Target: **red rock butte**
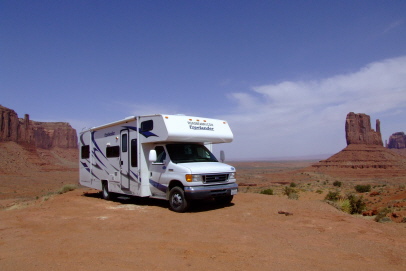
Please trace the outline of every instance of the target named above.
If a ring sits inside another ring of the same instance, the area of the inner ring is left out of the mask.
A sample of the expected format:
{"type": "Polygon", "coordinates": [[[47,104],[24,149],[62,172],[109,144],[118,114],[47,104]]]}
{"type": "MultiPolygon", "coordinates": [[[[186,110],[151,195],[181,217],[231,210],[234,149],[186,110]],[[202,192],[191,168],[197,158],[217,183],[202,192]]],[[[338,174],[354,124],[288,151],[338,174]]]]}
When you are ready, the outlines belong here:
{"type": "Polygon", "coordinates": [[[312,167],[318,170],[327,171],[334,171],[341,170],[341,173],[349,175],[353,174],[355,169],[368,169],[368,173],[375,174],[387,174],[389,169],[393,175],[405,174],[406,166],[406,157],[388,149],[383,146],[380,128],[380,121],[376,119],[376,131],[371,129],[370,118],[367,114],[356,114],[351,112],[347,114],[345,125],[346,138],[347,142],[347,147],[333,156],[314,165],[312,167]]]}
{"type": "Polygon", "coordinates": [[[395,132],[397,133],[393,133],[389,138],[389,142],[387,147],[391,149],[405,149],[406,147],[406,136],[404,132],[395,132]]]}
{"type": "Polygon", "coordinates": [[[357,144],[376,145],[383,146],[383,143],[380,130],[380,122],[378,118],[376,121],[376,131],[371,128],[370,116],[361,113],[356,115],[353,111],[347,114],[345,126],[346,137],[347,145],[353,144],[357,144]]]}
{"type": "Polygon", "coordinates": [[[25,114],[24,119],[18,117],[17,113],[13,110],[0,105],[0,141],[12,141],[21,144],[43,149],[51,149],[55,147],[64,148],[77,148],[77,135],[76,130],[72,128],[70,124],[65,122],[39,122],[30,120],[28,114],[25,114]]]}

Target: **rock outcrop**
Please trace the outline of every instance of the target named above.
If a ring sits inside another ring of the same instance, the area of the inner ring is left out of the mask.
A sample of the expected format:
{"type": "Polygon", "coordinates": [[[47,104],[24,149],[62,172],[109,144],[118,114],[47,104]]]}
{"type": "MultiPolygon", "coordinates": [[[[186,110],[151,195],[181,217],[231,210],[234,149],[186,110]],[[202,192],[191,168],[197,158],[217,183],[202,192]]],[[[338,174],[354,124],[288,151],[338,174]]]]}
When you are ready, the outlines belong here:
{"type": "Polygon", "coordinates": [[[357,144],[376,145],[383,146],[382,136],[380,130],[380,121],[376,119],[376,131],[371,128],[370,116],[361,113],[356,115],[353,111],[347,114],[345,128],[347,145],[353,144],[357,144]]]}
{"type": "Polygon", "coordinates": [[[325,160],[311,166],[318,171],[324,171],[345,176],[355,176],[354,169],[356,169],[358,173],[362,172],[359,176],[369,176],[363,169],[374,176],[381,174],[385,175],[389,170],[393,176],[403,176],[406,172],[406,158],[403,156],[384,147],[383,144],[380,129],[380,123],[378,119],[376,122],[376,132],[371,128],[369,115],[363,114],[357,114],[350,112],[346,118],[345,131],[346,133],[347,147],[325,160]]]}
{"type": "Polygon", "coordinates": [[[0,141],[12,141],[21,144],[26,144],[34,146],[38,148],[49,149],[56,147],[63,148],[77,148],[77,135],[76,130],[71,127],[69,123],[61,122],[41,122],[31,121],[28,114],[25,114],[24,119],[18,117],[17,113],[13,110],[0,105],[0,141]]]}
{"type": "Polygon", "coordinates": [[[387,147],[391,149],[405,149],[406,147],[406,136],[404,132],[399,132],[392,134],[389,138],[389,142],[387,147]]]}
{"type": "Polygon", "coordinates": [[[360,144],[352,144],[325,160],[323,160],[313,166],[314,168],[325,169],[375,169],[386,170],[391,169],[395,170],[400,169],[406,169],[406,158],[394,152],[392,152],[383,146],[360,144]]]}

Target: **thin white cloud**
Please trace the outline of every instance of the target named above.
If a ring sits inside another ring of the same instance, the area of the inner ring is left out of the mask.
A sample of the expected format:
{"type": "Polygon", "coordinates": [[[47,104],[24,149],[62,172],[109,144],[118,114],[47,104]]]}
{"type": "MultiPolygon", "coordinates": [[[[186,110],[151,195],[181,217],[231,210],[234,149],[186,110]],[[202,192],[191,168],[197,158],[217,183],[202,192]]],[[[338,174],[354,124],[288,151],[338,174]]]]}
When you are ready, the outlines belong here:
{"type": "Polygon", "coordinates": [[[230,122],[234,131],[236,142],[231,150],[232,156],[237,155],[236,146],[247,155],[263,157],[313,154],[331,152],[335,151],[332,142],[339,142],[338,150],[345,146],[344,126],[345,116],[350,112],[373,114],[390,114],[390,112],[402,112],[406,104],[406,55],[369,64],[355,73],[339,75],[319,80],[309,81],[287,81],[279,83],[252,87],[251,91],[246,93],[235,93],[228,95],[237,103],[236,112],[222,117],[230,122]]]}
{"type": "Polygon", "coordinates": [[[393,22],[388,26],[387,27],[384,31],[383,33],[386,33],[402,25],[405,22],[401,19],[393,22]]]}

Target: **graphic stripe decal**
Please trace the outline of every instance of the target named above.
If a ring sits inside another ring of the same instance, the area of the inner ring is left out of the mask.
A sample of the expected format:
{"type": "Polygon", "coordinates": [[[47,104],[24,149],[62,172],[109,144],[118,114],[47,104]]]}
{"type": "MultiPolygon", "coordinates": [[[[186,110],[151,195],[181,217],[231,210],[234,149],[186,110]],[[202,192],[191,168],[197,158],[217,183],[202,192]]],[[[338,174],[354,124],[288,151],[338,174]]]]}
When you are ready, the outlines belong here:
{"type": "Polygon", "coordinates": [[[167,186],[165,186],[159,183],[154,181],[155,180],[150,179],[149,181],[151,186],[152,186],[163,192],[166,192],[167,188],[167,186]]]}

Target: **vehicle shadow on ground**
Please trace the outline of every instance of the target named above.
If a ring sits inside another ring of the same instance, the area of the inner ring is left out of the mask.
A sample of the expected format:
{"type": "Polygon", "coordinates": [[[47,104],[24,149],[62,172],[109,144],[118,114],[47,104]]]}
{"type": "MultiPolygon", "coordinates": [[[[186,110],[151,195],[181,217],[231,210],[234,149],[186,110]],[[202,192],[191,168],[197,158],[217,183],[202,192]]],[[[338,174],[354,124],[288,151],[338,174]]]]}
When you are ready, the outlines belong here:
{"type": "MultiPolygon", "coordinates": [[[[122,204],[132,204],[140,206],[155,206],[163,208],[170,210],[168,201],[157,199],[144,197],[140,197],[120,195],[115,195],[110,201],[116,202],[122,204]]],[[[213,199],[208,199],[206,200],[197,200],[192,202],[187,212],[191,213],[206,212],[233,206],[235,203],[224,204],[220,204],[213,199]]],[[[102,192],[84,192],[83,196],[91,198],[102,199],[102,192]]]]}

